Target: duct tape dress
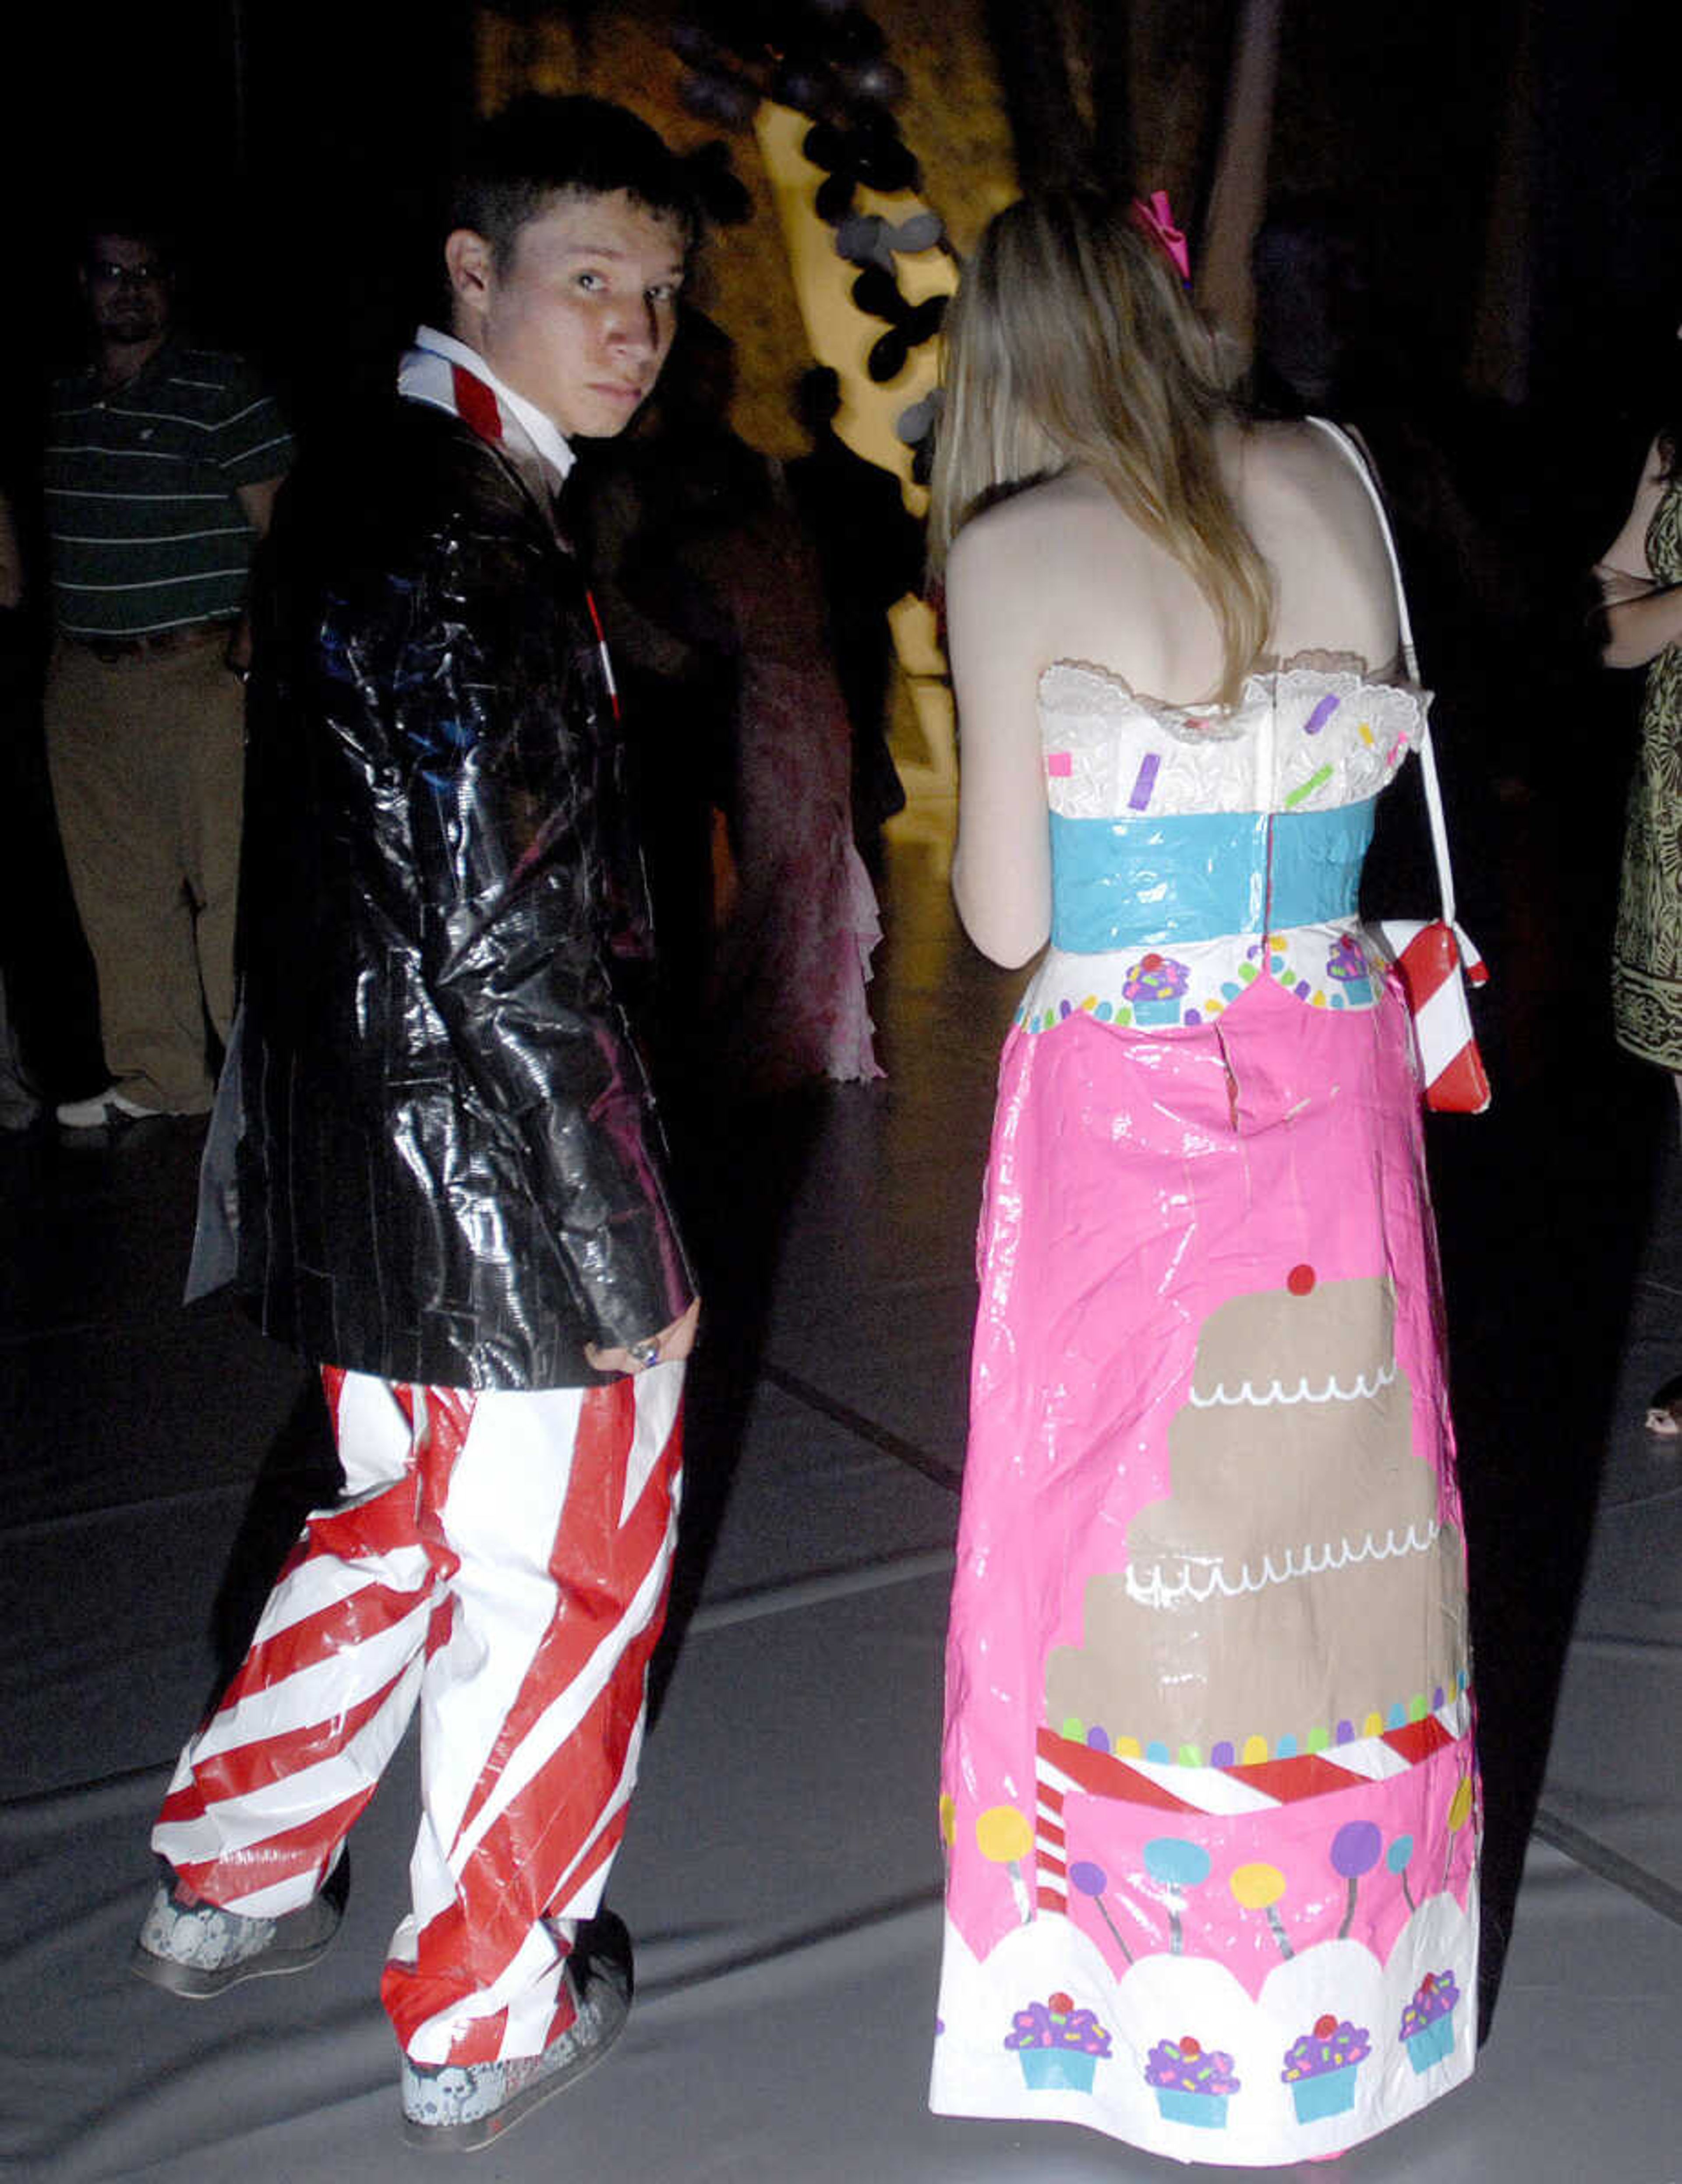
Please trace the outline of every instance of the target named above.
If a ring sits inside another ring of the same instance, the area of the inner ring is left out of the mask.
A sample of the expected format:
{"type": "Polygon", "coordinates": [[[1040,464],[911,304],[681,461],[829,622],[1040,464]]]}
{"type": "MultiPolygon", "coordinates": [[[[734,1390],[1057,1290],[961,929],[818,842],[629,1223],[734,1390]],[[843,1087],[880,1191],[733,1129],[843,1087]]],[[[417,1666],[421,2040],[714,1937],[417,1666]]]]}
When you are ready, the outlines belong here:
{"type": "Polygon", "coordinates": [[[1145,700],[1104,671],[1061,663],[1039,692],[1053,847],[1054,939],[1005,1047],[983,1218],[971,1431],[949,1648],[941,1825],[950,1864],[933,2106],[944,2114],[1076,2121],[1178,2159],[1260,2167],[1332,2153],[1373,2136],[1465,2078],[1475,2051],[1479,1817],[1464,1575],[1417,1061],[1406,1000],[1355,916],[1374,801],[1423,728],[1425,694],[1324,655],[1250,680],[1237,707],[1210,716],[1145,700]]]}

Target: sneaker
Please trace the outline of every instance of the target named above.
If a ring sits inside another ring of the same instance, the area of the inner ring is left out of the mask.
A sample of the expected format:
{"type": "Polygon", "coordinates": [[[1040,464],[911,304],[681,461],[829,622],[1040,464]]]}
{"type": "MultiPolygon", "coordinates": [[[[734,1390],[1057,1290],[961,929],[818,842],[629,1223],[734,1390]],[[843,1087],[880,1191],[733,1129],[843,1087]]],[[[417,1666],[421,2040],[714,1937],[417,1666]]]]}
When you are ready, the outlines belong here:
{"type": "Polygon", "coordinates": [[[612,1914],[602,1914],[584,1930],[566,1968],[578,2005],[574,2020],[540,2055],[468,2065],[422,2065],[404,2057],[401,2078],[404,2137],[411,2146],[468,2153],[483,2148],[506,2133],[546,2101],[573,2084],[604,2056],[626,2027],[633,1986],[632,1944],[625,1925],[612,1914]]]}
{"type": "Polygon", "coordinates": [[[199,1898],[179,1879],[159,1885],[131,1956],[131,1968],[136,1975],[188,1999],[210,1998],[245,1979],[300,1971],[315,1962],[328,1948],[338,1930],[348,1886],[348,1858],[343,1856],[318,1894],[298,1910],[274,1918],[253,1917],[224,1909],[199,1898]]]}
{"type": "Polygon", "coordinates": [[[137,1120],[156,1117],[166,1112],[143,1106],[127,1098],[114,1084],[91,1098],[58,1104],[54,1110],[57,1121],[64,1127],[75,1129],[107,1127],[118,1118],[137,1120]]]}

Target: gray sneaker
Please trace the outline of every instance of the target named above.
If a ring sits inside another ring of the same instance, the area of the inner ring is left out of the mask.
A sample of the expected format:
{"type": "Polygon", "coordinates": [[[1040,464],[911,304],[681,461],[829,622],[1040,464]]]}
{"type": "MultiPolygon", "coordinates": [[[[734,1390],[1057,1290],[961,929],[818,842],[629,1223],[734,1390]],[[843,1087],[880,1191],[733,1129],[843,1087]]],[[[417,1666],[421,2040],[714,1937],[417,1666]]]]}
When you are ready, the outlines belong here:
{"type": "Polygon", "coordinates": [[[426,2066],[404,2057],[401,2077],[404,2137],[413,2146],[461,2153],[482,2149],[505,2134],[548,2099],[572,2085],[607,2053],[627,2024],[633,1985],[632,1941],[621,1920],[605,1912],[583,1927],[566,1970],[578,2002],[576,2020],[538,2056],[476,2064],[426,2066]]]}
{"type": "Polygon", "coordinates": [[[348,1885],[348,1858],[343,1855],[318,1895],[296,1911],[274,1918],[253,1917],[223,1909],[194,1897],[179,1880],[159,1885],[131,1953],[131,1968],[136,1975],[188,1999],[210,1998],[245,1979],[300,1971],[315,1962],[329,1947],[340,1925],[348,1885]]]}

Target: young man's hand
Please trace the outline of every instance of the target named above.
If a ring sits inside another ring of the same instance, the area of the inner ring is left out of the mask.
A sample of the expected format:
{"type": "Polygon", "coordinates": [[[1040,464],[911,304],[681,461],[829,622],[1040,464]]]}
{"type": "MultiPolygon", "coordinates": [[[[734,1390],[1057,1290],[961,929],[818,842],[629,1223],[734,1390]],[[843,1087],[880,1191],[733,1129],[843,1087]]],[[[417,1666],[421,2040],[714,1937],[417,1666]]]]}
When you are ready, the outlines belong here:
{"type": "Polygon", "coordinates": [[[585,1346],[586,1359],[596,1371],[632,1374],[652,1364],[687,1358],[693,1347],[701,1304],[697,1298],[681,1318],[651,1339],[655,1354],[647,1355],[648,1345],[643,1342],[606,1348],[588,1343],[585,1346]]]}

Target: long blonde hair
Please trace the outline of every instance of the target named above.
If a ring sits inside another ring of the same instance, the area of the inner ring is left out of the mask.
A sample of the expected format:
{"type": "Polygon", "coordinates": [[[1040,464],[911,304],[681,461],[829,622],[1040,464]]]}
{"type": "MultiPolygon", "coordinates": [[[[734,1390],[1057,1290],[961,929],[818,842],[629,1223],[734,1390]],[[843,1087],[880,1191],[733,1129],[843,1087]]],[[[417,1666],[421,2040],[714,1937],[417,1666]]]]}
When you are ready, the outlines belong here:
{"type": "Polygon", "coordinates": [[[965,273],[945,329],[945,393],[932,477],[929,563],[937,575],[962,523],[1009,491],[1075,465],[1099,476],[1130,520],[1185,569],[1216,615],[1223,644],[1223,674],[1214,700],[1230,705],[1266,644],[1274,608],[1270,572],[1236,511],[1217,460],[1215,427],[1238,412],[1215,375],[1209,337],[1160,247],[1133,227],[1126,207],[1078,187],[1022,198],[991,220],[965,273]]]}

